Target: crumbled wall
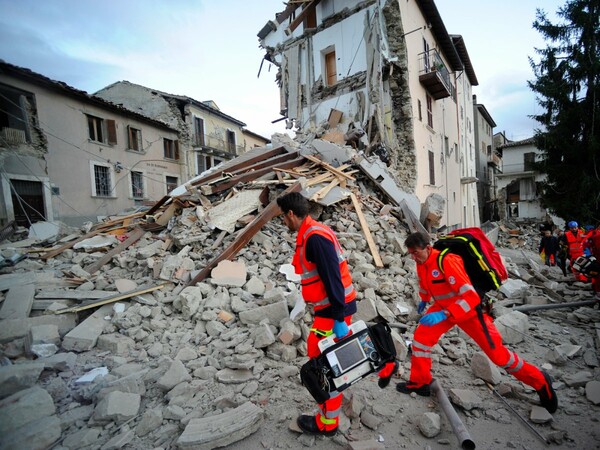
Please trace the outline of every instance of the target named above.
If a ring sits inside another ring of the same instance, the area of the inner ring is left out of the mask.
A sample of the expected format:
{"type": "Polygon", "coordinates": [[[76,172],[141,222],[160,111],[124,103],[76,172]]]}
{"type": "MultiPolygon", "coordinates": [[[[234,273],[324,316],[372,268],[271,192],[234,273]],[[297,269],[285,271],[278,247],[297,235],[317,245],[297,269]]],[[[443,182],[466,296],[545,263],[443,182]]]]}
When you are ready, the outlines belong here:
{"type": "Polygon", "coordinates": [[[397,1],[388,1],[383,10],[388,46],[391,54],[398,58],[397,62],[388,64],[383,70],[390,74],[388,78],[389,92],[391,99],[393,124],[396,142],[388,149],[390,156],[391,169],[397,179],[399,186],[408,192],[415,192],[417,176],[417,161],[413,133],[411,98],[409,89],[407,67],[407,55],[399,6],[397,1]]]}

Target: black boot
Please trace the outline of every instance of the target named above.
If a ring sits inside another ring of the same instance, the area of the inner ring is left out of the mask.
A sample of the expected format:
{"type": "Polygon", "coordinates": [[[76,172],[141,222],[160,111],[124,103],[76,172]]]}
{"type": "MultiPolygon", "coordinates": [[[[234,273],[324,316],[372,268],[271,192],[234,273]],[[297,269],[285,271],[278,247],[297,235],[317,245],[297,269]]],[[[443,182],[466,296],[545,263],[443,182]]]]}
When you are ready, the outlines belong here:
{"type": "Polygon", "coordinates": [[[396,385],[396,390],[401,393],[408,394],[415,393],[420,396],[429,397],[431,394],[430,388],[430,384],[420,385],[422,386],[417,386],[408,382],[401,382],[396,385]]]}
{"type": "Polygon", "coordinates": [[[383,389],[384,388],[386,388],[389,384],[392,377],[394,375],[398,372],[399,367],[399,363],[398,361],[394,361],[394,368],[391,373],[388,377],[383,377],[379,378],[378,382],[378,386],[383,389]]]}
{"type": "Polygon", "coordinates": [[[305,433],[315,435],[330,436],[334,436],[337,432],[338,428],[331,430],[320,430],[317,425],[315,416],[302,415],[297,418],[297,424],[301,430],[305,433]]]}
{"type": "Polygon", "coordinates": [[[557,409],[558,405],[558,401],[556,393],[552,386],[552,380],[549,374],[543,371],[542,372],[546,381],[546,385],[539,390],[537,392],[539,396],[541,406],[545,408],[550,413],[554,413],[557,409]]]}

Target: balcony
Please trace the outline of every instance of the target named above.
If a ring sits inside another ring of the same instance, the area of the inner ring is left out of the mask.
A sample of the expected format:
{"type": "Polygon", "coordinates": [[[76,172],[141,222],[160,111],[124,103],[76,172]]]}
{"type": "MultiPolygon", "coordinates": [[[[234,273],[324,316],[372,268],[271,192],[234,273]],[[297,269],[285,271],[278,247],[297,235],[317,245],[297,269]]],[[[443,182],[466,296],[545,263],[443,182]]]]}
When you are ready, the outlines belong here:
{"type": "Polygon", "coordinates": [[[243,145],[237,145],[234,143],[205,134],[203,135],[193,135],[193,146],[196,150],[200,149],[228,159],[241,154],[244,153],[245,149],[243,145]]]}
{"type": "Polygon", "coordinates": [[[450,75],[448,70],[438,52],[434,48],[428,52],[421,53],[419,56],[419,81],[434,99],[437,100],[449,97],[452,93],[452,85],[450,81],[450,75]]]}
{"type": "Polygon", "coordinates": [[[5,143],[11,145],[16,145],[23,144],[27,142],[26,133],[24,130],[12,128],[4,127],[0,131],[0,139],[5,143]]]}
{"type": "Polygon", "coordinates": [[[500,157],[498,155],[494,154],[492,154],[491,157],[488,158],[488,165],[493,166],[497,168],[501,168],[502,161],[500,157]]]}

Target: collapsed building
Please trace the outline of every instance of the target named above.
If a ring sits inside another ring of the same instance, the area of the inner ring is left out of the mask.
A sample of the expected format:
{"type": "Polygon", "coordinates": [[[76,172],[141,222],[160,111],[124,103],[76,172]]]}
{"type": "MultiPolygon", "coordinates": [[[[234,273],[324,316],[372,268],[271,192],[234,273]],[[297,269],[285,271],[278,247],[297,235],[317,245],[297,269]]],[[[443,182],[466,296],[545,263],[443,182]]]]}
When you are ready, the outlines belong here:
{"type": "Polygon", "coordinates": [[[462,36],[448,33],[433,0],[399,1],[330,1],[291,2],[261,29],[258,35],[261,45],[266,51],[265,60],[277,66],[281,100],[280,111],[290,127],[301,132],[334,135],[341,142],[353,142],[368,155],[376,155],[388,165],[398,185],[405,191],[416,195],[421,204],[433,197],[436,203],[441,203],[442,219],[431,226],[452,228],[479,225],[479,207],[476,189],[475,140],[472,86],[478,86],[478,82],[462,36]]]}
{"type": "MultiPolygon", "coordinates": [[[[385,321],[391,323],[401,369],[399,377],[408,374],[410,336],[415,324],[418,289],[414,265],[403,245],[407,233],[423,227],[383,167],[375,166],[351,147],[316,139],[300,143],[275,134],[273,148],[255,149],[180,186],[147,211],[113,216],[78,231],[59,232],[40,223],[33,237],[23,236],[20,229],[3,230],[2,263],[0,278],[0,448],[203,448],[330,448],[332,444],[351,449],[392,447],[428,445],[432,436],[449,443],[454,438],[445,420],[415,399],[400,399],[394,389],[383,391],[367,380],[346,391],[339,435],[331,441],[299,434],[293,425],[298,414],[315,406],[299,381],[298,370],[306,359],[306,338],[311,319],[289,265],[296,239],[278,219],[275,198],[284,191],[300,190],[314,202],[314,215],[334,229],[348,257],[359,298],[356,320],[385,321]]],[[[486,446],[522,445],[528,448],[545,448],[547,441],[586,449],[598,444],[598,434],[570,432],[581,427],[592,431],[595,414],[577,412],[600,405],[596,341],[590,325],[600,320],[584,286],[566,279],[515,252],[507,262],[512,277],[496,294],[497,324],[507,343],[521,346],[520,353],[553,373],[563,408],[555,415],[563,422],[555,424],[519,384],[503,382],[502,374],[459,332],[449,333],[435,350],[435,368],[469,428],[485,423],[486,432],[474,439],[486,446]],[[546,440],[541,447],[535,436],[507,433],[503,426],[520,427],[520,421],[492,400],[483,380],[496,387],[546,440]],[[566,307],[569,314],[552,312],[528,317],[517,308],[566,307]],[[572,322],[566,343],[560,336],[567,320],[572,322]],[[529,332],[538,337],[533,343],[524,338],[529,332]]],[[[494,227],[508,245],[517,249],[529,242],[517,230],[494,227]]]]}

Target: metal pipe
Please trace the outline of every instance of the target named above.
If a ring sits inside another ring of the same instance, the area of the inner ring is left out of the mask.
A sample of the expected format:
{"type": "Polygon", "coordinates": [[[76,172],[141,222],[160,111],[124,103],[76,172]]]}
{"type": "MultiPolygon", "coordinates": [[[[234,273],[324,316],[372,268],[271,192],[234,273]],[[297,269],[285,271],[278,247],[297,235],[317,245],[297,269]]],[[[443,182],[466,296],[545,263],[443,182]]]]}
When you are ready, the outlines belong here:
{"type": "Polygon", "coordinates": [[[437,379],[434,379],[430,385],[431,390],[436,394],[439,404],[449,421],[455,434],[459,440],[462,449],[469,450],[474,450],[476,446],[458,415],[451,404],[448,398],[437,379]]]}
{"type": "Polygon", "coordinates": [[[585,300],[585,301],[561,303],[559,304],[533,305],[525,305],[513,308],[514,311],[527,312],[539,310],[552,309],[556,309],[572,307],[577,307],[593,305],[600,302],[597,300],[585,300]]]}

